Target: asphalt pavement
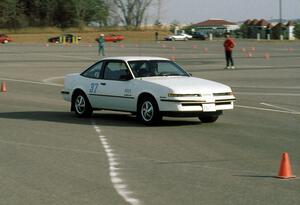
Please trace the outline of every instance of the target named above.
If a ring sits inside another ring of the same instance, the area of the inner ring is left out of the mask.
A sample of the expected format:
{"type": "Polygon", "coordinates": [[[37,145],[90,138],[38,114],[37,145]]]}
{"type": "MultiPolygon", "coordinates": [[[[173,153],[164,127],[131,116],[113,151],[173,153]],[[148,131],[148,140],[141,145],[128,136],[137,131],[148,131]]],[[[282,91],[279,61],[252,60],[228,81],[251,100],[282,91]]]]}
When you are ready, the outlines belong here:
{"type": "Polygon", "coordinates": [[[165,57],[175,60],[195,76],[217,81],[231,86],[237,98],[235,109],[224,113],[216,123],[206,124],[195,118],[165,118],[161,124],[156,126],[145,126],[138,123],[133,116],[127,113],[104,111],[96,111],[91,119],[80,119],[70,112],[70,105],[63,100],[61,94],[64,74],[82,71],[98,59],[96,44],[63,45],[35,44],[14,44],[0,45],[0,83],[6,82],[7,92],[0,92],[0,204],[11,205],[27,204],[34,205],[64,204],[69,205],[121,205],[125,204],[138,205],[230,205],[234,204],[257,205],[295,205],[300,203],[300,179],[282,180],[277,178],[282,152],[288,152],[292,167],[293,174],[300,178],[300,42],[260,42],[239,40],[234,53],[236,70],[224,70],[225,64],[222,41],[206,41],[135,43],[112,43],[106,45],[106,53],[110,56],[141,55],[165,57]]]}

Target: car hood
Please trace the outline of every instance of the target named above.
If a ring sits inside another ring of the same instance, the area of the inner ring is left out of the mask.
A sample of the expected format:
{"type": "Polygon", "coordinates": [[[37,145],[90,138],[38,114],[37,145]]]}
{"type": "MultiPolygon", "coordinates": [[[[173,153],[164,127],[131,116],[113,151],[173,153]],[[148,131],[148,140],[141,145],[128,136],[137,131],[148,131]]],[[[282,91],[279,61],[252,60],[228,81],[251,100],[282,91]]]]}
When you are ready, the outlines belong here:
{"type": "Polygon", "coordinates": [[[165,76],[161,77],[146,77],[141,79],[144,81],[163,86],[168,88],[175,93],[180,94],[190,94],[209,93],[214,93],[231,92],[231,88],[229,86],[216,82],[199,78],[194,77],[174,76],[170,76],[166,77],[165,76]]]}

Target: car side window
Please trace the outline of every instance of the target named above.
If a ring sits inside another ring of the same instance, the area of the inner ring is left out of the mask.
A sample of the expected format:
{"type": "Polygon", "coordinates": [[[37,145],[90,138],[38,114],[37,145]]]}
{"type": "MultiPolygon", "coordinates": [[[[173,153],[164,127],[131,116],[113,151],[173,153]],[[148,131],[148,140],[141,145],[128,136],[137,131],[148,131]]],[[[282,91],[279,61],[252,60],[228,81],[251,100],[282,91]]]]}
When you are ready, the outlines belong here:
{"type": "Polygon", "coordinates": [[[130,74],[129,70],[124,62],[115,61],[113,62],[108,62],[105,67],[104,74],[103,78],[106,80],[130,80],[127,78],[132,78],[131,74],[130,74]]]}
{"type": "Polygon", "coordinates": [[[97,63],[92,66],[82,74],[84,76],[90,78],[96,78],[98,79],[100,75],[102,66],[103,64],[103,62],[99,62],[97,63]]]}

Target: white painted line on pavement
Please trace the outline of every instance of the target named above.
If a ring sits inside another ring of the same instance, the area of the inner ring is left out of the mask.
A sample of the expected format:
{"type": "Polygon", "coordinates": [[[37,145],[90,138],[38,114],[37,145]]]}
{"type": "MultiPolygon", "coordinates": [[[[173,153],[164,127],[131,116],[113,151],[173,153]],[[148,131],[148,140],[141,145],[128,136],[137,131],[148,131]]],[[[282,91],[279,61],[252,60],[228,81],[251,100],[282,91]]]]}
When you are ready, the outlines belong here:
{"type": "Polygon", "coordinates": [[[295,112],[287,111],[272,109],[257,107],[249,106],[239,105],[235,105],[235,107],[248,109],[257,110],[268,111],[282,113],[297,115],[300,115],[300,112],[295,112]]]}
{"type": "Polygon", "coordinates": [[[63,85],[61,84],[49,83],[36,81],[24,80],[15,79],[9,78],[0,78],[0,80],[9,81],[16,82],[27,83],[34,84],[45,85],[54,86],[63,87],[63,85]]]}
{"type": "MultiPolygon", "coordinates": [[[[110,179],[116,192],[128,203],[132,205],[141,205],[141,202],[137,199],[132,197],[131,195],[135,193],[128,189],[128,186],[120,176],[120,170],[121,170],[119,161],[116,157],[115,151],[112,149],[108,142],[107,138],[103,135],[98,135],[99,139],[105,151],[109,164],[109,171],[110,179]]],[[[96,125],[96,122],[92,120],[91,124],[92,124],[96,132],[99,134],[101,133],[101,129],[96,125]]]]}
{"type": "Polygon", "coordinates": [[[298,86],[260,86],[252,85],[254,86],[248,85],[231,85],[231,87],[236,88],[248,88],[263,89],[300,89],[300,87],[298,86]]]}
{"type": "Polygon", "coordinates": [[[259,104],[263,105],[275,108],[280,109],[286,111],[293,112],[297,112],[297,111],[290,109],[279,106],[274,105],[262,102],[262,103],[259,104]]]}
{"type": "Polygon", "coordinates": [[[67,58],[75,59],[84,60],[91,60],[95,61],[97,59],[87,57],[77,56],[62,55],[52,54],[48,54],[40,53],[37,55],[50,56],[54,57],[67,58]]]}
{"type": "Polygon", "coordinates": [[[64,76],[55,76],[57,77],[53,77],[47,78],[42,80],[42,82],[53,85],[57,85],[64,86],[61,84],[52,83],[52,81],[62,79],[64,79],[64,76]]]}
{"type": "Polygon", "coordinates": [[[240,95],[247,95],[262,96],[289,96],[296,97],[300,96],[300,94],[296,93],[271,93],[255,92],[234,92],[235,94],[240,95]]]}

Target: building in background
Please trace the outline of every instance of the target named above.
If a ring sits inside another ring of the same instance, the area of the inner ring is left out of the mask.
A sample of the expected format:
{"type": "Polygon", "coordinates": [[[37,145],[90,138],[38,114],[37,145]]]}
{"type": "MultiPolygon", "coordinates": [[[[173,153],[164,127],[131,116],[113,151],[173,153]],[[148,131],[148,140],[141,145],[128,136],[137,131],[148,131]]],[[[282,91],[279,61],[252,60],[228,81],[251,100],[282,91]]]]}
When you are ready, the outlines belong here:
{"type": "Polygon", "coordinates": [[[191,31],[194,32],[199,32],[203,33],[207,35],[211,34],[216,37],[223,36],[224,36],[224,33],[229,32],[235,31],[235,30],[239,29],[239,25],[237,23],[231,22],[221,19],[208,19],[208,20],[195,24],[191,25],[191,31]]]}
{"type": "Polygon", "coordinates": [[[255,19],[251,20],[249,19],[244,22],[244,23],[241,27],[241,31],[243,32],[243,36],[246,38],[261,39],[280,39],[295,40],[294,33],[294,25],[290,20],[289,22],[285,24],[281,23],[273,23],[273,24],[269,22],[264,19],[259,20],[255,19]]]}

